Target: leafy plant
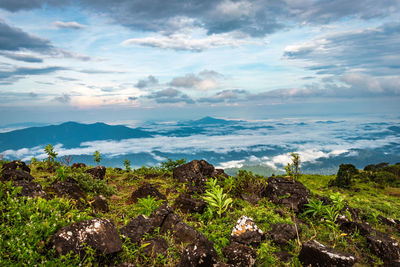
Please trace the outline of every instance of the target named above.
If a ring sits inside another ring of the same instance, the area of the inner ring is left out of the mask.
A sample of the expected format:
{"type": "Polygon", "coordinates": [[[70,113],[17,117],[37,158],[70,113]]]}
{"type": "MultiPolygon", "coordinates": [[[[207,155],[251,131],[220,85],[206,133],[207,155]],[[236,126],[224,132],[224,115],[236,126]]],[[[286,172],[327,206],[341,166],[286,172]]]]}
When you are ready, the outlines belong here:
{"type": "Polygon", "coordinates": [[[93,178],[90,174],[82,172],[84,171],[80,169],[73,169],[75,170],[70,172],[69,171],[68,176],[78,182],[80,188],[89,193],[97,194],[101,194],[105,196],[110,196],[116,192],[116,190],[114,186],[112,186],[108,185],[106,180],[102,180],[93,178]]]}
{"type": "Polygon", "coordinates": [[[359,173],[358,172],[358,171],[353,164],[341,164],[337,173],[336,178],[329,183],[330,186],[336,186],[344,188],[349,188],[351,185],[353,176],[359,173]]]}
{"type": "Polygon", "coordinates": [[[100,152],[96,150],[93,154],[94,160],[97,164],[98,167],[102,158],[100,152]]]}
{"type": "Polygon", "coordinates": [[[163,201],[164,200],[156,200],[156,198],[149,195],[145,198],[139,198],[138,201],[137,206],[139,209],[139,213],[148,216],[155,210],[160,206],[163,201]]]}
{"type": "Polygon", "coordinates": [[[231,197],[230,199],[228,196],[219,185],[215,184],[217,183],[216,179],[210,179],[207,184],[208,188],[210,189],[206,190],[205,195],[203,198],[208,204],[210,206],[217,210],[217,215],[218,213],[219,218],[221,218],[222,214],[228,209],[233,201],[231,197]]]}
{"type": "Polygon", "coordinates": [[[49,162],[54,162],[55,159],[58,154],[54,151],[54,147],[50,144],[46,145],[44,150],[45,152],[48,156],[48,162],[51,163],[49,162]]]}
{"type": "Polygon", "coordinates": [[[305,205],[307,208],[304,214],[310,214],[314,217],[321,217],[324,212],[325,207],[322,201],[321,200],[313,201],[315,200],[310,200],[308,204],[305,204],[305,205]]]}
{"type": "Polygon", "coordinates": [[[65,166],[60,166],[57,170],[57,177],[61,182],[62,180],[62,182],[66,180],[67,176],[65,168],[65,166]]]}
{"type": "Polygon", "coordinates": [[[124,164],[126,171],[131,171],[131,162],[127,159],[125,159],[123,164],[124,164]]]}
{"type": "Polygon", "coordinates": [[[181,159],[173,160],[169,158],[167,158],[167,161],[161,162],[161,168],[162,168],[168,171],[172,171],[175,168],[186,163],[186,159],[181,159]]]}

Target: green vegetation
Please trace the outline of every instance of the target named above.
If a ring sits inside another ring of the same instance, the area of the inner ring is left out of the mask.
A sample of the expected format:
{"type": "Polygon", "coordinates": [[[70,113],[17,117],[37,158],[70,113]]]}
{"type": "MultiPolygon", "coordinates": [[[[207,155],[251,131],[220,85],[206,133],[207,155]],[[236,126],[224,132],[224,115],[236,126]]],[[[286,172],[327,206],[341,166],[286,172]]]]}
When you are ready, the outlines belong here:
{"type": "Polygon", "coordinates": [[[125,159],[124,162],[124,164],[126,171],[131,171],[131,162],[127,159],[125,159]]]}
{"type": "Polygon", "coordinates": [[[102,158],[100,152],[96,150],[93,154],[94,160],[97,164],[98,167],[102,158]]]}
{"type": "Polygon", "coordinates": [[[54,147],[50,144],[48,144],[47,146],[46,144],[44,151],[45,149],[45,153],[48,155],[48,161],[49,163],[54,162],[54,161],[57,156],[59,154],[54,151],[54,147]]]}
{"type": "Polygon", "coordinates": [[[290,155],[291,159],[291,163],[288,163],[287,166],[285,166],[286,175],[291,177],[294,179],[296,179],[297,181],[301,174],[300,173],[300,158],[299,154],[291,152],[290,155]]]}
{"type": "MultiPolygon", "coordinates": [[[[93,166],[82,168],[73,168],[59,164],[53,160],[48,159],[56,169],[55,174],[46,168],[47,163],[32,160],[29,166],[35,182],[39,183],[50,197],[50,199],[20,197],[21,189],[10,182],[0,182],[0,266],[32,265],[45,266],[97,266],[102,260],[105,265],[119,264],[128,262],[136,266],[174,266],[178,264],[183,251],[187,244],[179,244],[174,240],[173,233],[160,233],[159,229],[145,235],[139,243],[133,243],[128,240],[123,241],[123,251],[110,258],[99,258],[88,248],[86,258],[80,259],[72,255],[59,258],[50,244],[51,236],[63,227],[75,222],[97,217],[112,219],[119,229],[140,214],[148,216],[163,203],[173,206],[178,196],[182,193],[190,192],[190,186],[179,182],[171,176],[173,168],[185,164],[185,160],[166,161],[159,167],[143,167],[124,172],[111,168],[107,168],[105,178],[101,181],[85,171],[93,166]],[[88,196],[79,203],[66,197],[56,197],[50,186],[56,181],[74,181],[88,196]],[[152,184],[166,197],[166,201],[158,200],[151,196],[139,198],[137,203],[131,203],[131,193],[145,182],[152,184]],[[144,251],[149,244],[146,240],[156,237],[165,239],[168,244],[167,254],[145,255],[144,251]],[[98,195],[106,196],[110,211],[99,214],[92,210],[90,203],[98,195]]],[[[400,220],[400,165],[379,164],[366,166],[363,171],[341,164],[338,174],[333,176],[300,174],[300,159],[292,158],[290,170],[293,177],[306,186],[311,192],[311,200],[298,215],[284,206],[275,204],[265,197],[265,190],[268,185],[267,177],[254,174],[250,171],[242,170],[231,176],[222,176],[208,179],[204,193],[190,193],[193,198],[205,200],[208,205],[203,213],[186,213],[175,207],[175,213],[181,217],[184,222],[202,233],[213,243],[218,255],[223,263],[227,261],[222,251],[230,242],[231,231],[240,217],[244,215],[250,217],[264,233],[268,233],[276,223],[294,224],[302,230],[297,239],[301,242],[315,239],[324,244],[355,255],[359,260],[359,266],[379,265],[383,262],[371,253],[365,238],[358,233],[347,235],[339,229],[338,220],[339,213],[353,220],[347,208],[357,210],[359,217],[368,222],[373,228],[391,235],[400,242],[400,234],[380,221],[379,215],[400,220]],[[246,197],[253,197],[252,203],[245,201],[246,197]]],[[[283,247],[276,244],[268,237],[256,249],[257,253],[256,266],[301,266],[297,256],[301,249],[296,238],[283,247]],[[281,261],[278,254],[285,250],[293,256],[286,264],[281,261]]],[[[130,162],[125,161],[125,168],[130,170],[130,162]]],[[[0,160],[0,171],[5,162],[0,160]]]]}

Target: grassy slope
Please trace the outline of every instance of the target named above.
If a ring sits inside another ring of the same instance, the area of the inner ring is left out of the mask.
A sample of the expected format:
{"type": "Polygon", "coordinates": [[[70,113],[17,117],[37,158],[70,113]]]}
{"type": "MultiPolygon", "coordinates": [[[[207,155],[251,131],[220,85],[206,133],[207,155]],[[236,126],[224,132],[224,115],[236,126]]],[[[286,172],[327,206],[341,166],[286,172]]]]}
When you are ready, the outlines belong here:
{"type": "MultiPolygon", "coordinates": [[[[183,185],[173,180],[171,172],[155,168],[143,168],[128,172],[120,172],[112,168],[107,168],[106,181],[108,185],[116,189],[115,193],[109,197],[110,212],[102,214],[92,214],[96,217],[109,218],[113,220],[119,228],[140,214],[138,206],[129,201],[130,194],[144,182],[148,182],[158,187],[159,191],[167,197],[169,205],[173,205],[175,199],[184,189],[183,185]]],[[[178,210],[176,211],[187,223],[203,233],[213,242],[219,255],[224,260],[221,250],[228,244],[231,230],[240,216],[245,215],[253,218],[261,230],[267,232],[272,224],[280,222],[285,223],[293,223],[293,215],[289,210],[279,207],[263,198],[256,206],[236,197],[231,208],[222,219],[217,217],[209,218],[198,214],[192,215],[184,214],[178,210]],[[283,209],[286,214],[282,217],[274,212],[276,208],[283,209]]],[[[354,186],[360,190],[346,190],[335,188],[328,188],[327,185],[332,176],[316,175],[303,175],[300,180],[312,193],[324,196],[328,196],[334,192],[339,191],[351,207],[361,208],[367,216],[368,220],[374,228],[387,232],[400,241],[400,235],[393,232],[391,228],[380,224],[375,217],[379,214],[388,217],[400,219],[400,188],[377,188],[373,183],[359,183],[354,186]]],[[[330,229],[321,221],[311,220],[306,216],[299,215],[300,219],[306,223],[301,224],[303,231],[300,237],[301,242],[315,238],[323,243],[331,246],[335,245],[340,250],[354,253],[360,260],[359,266],[367,266],[372,263],[366,260],[369,256],[374,264],[378,264],[382,262],[368,252],[365,239],[359,236],[343,236],[338,241],[332,240],[330,229]]],[[[147,258],[142,255],[140,246],[125,242],[123,251],[113,261],[119,262],[130,262],[142,266],[175,266],[179,261],[179,257],[186,244],[174,244],[173,239],[168,235],[164,235],[170,245],[167,256],[162,256],[147,258]]],[[[281,250],[273,242],[266,240],[257,251],[257,266],[269,266],[281,264],[273,252],[281,250]]],[[[55,179],[55,174],[38,170],[32,165],[32,174],[37,182],[41,183],[44,188],[48,187],[51,181],[55,179]]],[[[300,266],[296,257],[301,247],[293,240],[286,249],[295,257],[286,265],[293,266],[300,266]]],[[[88,191],[89,200],[99,193],[88,191]]],[[[97,260],[89,257],[86,263],[97,260]]],[[[74,171],[67,169],[67,174],[74,171]]],[[[25,259],[20,259],[14,263],[20,262],[25,259]]],[[[51,257],[46,259],[52,261],[51,257]]]]}

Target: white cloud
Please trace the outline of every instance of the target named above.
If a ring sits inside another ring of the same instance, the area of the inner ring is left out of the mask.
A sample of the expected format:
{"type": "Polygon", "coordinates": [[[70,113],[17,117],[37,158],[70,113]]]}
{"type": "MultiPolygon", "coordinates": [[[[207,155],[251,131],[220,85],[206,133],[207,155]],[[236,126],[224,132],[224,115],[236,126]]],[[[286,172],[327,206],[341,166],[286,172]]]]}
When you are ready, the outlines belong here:
{"type": "Polygon", "coordinates": [[[57,28],[61,28],[78,29],[82,29],[87,28],[87,26],[74,21],[68,22],[57,21],[53,23],[57,28]]]}

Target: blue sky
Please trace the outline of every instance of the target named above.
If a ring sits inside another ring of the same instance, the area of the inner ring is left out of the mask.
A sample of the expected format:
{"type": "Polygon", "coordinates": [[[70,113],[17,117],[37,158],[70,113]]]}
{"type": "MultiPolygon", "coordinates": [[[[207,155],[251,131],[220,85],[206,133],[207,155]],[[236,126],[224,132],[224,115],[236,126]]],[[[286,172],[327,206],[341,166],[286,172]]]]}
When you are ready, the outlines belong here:
{"type": "Polygon", "coordinates": [[[265,0],[245,1],[217,0],[187,1],[83,0],[79,1],[35,0],[27,1],[1,0],[0,8],[0,124],[31,121],[102,121],[142,119],[176,119],[207,115],[227,117],[265,118],[272,114],[355,114],[372,113],[399,114],[400,84],[400,1],[396,0],[346,0],[265,0]]]}

